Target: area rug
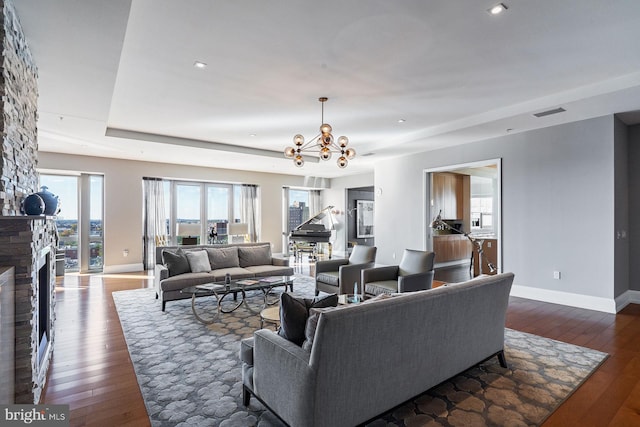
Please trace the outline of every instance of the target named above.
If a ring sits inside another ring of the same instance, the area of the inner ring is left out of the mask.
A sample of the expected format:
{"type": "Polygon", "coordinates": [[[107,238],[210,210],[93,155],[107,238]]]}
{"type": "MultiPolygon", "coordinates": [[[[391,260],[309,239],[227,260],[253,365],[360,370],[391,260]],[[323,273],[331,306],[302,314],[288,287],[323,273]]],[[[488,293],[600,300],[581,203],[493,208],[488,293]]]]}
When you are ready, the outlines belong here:
{"type": "MultiPolygon", "coordinates": [[[[222,315],[218,322],[207,326],[197,321],[192,312],[190,300],[168,302],[163,313],[152,289],[138,289],[127,291],[114,292],[113,296],[152,426],[173,426],[268,427],[282,426],[281,422],[253,398],[249,409],[243,406],[241,400],[241,364],[238,357],[239,339],[251,336],[259,327],[259,317],[242,306],[234,312],[222,315]]],[[[501,368],[495,358],[470,369],[372,421],[367,425],[373,427],[392,426],[538,426],[608,357],[605,353],[512,330],[505,329],[505,352],[510,369],[501,368]]],[[[313,296],[314,285],[311,277],[299,276],[294,282],[294,294],[313,296]]],[[[196,307],[203,315],[213,308],[213,298],[198,298],[196,307]]],[[[248,298],[257,307],[262,300],[259,294],[248,298]]]]}

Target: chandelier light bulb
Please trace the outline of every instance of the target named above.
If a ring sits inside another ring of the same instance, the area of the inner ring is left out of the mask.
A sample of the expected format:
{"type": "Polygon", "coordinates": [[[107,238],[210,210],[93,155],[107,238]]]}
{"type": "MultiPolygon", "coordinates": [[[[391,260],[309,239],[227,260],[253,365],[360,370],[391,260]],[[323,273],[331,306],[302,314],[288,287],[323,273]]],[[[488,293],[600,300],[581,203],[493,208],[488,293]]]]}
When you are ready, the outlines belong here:
{"type": "Polygon", "coordinates": [[[325,135],[321,136],[321,145],[328,147],[332,145],[334,141],[333,136],[330,134],[325,135]]]}
{"type": "Polygon", "coordinates": [[[345,150],[344,155],[345,155],[347,159],[352,159],[356,156],[356,152],[353,148],[349,148],[345,150]]]}
{"type": "Polygon", "coordinates": [[[294,136],[293,141],[295,145],[300,146],[304,144],[304,138],[302,135],[298,134],[294,136]]]}
{"type": "Polygon", "coordinates": [[[324,135],[328,134],[332,131],[332,127],[328,124],[324,123],[326,124],[322,124],[320,128],[320,132],[324,135]]]}
{"type": "Polygon", "coordinates": [[[349,141],[347,137],[345,136],[341,136],[338,138],[338,142],[339,146],[343,148],[347,146],[349,141]]]}
{"type": "Polygon", "coordinates": [[[294,159],[294,163],[297,167],[301,167],[304,165],[304,161],[301,155],[299,153],[294,159]]]}
{"type": "Polygon", "coordinates": [[[344,156],[342,156],[338,158],[337,163],[338,167],[341,168],[346,168],[348,161],[346,157],[344,156]]]}
{"type": "Polygon", "coordinates": [[[320,158],[325,161],[330,159],[332,155],[331,150],[327,147],[323,147],[320,151],[320,158]]]}
{"type": "Polygon", "coordinates": [[[284,153],[285,157],[288,158],[293,158],[296,152],[296,150],[292,147],[289,146],[285,148],[284,153]]]}

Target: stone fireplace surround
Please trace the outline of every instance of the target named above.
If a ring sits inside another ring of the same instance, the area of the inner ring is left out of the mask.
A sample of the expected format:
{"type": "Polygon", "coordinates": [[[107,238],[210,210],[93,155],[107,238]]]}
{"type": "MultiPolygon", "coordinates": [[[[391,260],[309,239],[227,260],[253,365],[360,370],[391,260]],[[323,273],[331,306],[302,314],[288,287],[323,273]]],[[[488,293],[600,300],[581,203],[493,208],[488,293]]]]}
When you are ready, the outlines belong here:
{"type": "Polygon", "coordinates": [[[54,218],[41,216],[0,216],[0,265],[15,267],[15,379],[14,383],[15,403],[38,403],[46,380],[46,373],[50,362],[55,336],[55,262],[53,262],[57,245],[57,231],[54,218]],[[41,325],[47,326],[47,345],[39,351],[41,325]],[[40,319],[40,303],[43,299],[48,301],[47,319],[40,319]],[[48,283],[41,283],[41,277],[48,283]],[[44,266],[47,271],[40,270],[44,266]]]}
{"type": "Polygon", "coordinates": [[[15,337],[14,401],[2,403],[39,403],[51,357],[55,334],[55,282],[54,261],[58,239],[54,217],[21,215],[21,202],[28,195],[38,191],[37,154],[38,150],[37,135],[38,103],[37,68],[11,0],[0,0],[0,48],[0,160],[0,267],[14,267],[15,295],[14,325],[15,337]],[[43,328],[48,329],[48,344],[39,353],[40,332],[43,328]],[[40,319],[40,302],[48,302],[44,308],[46,319],[40,319]],[[45,270],[39,268],[45,264],[45,270]]]}

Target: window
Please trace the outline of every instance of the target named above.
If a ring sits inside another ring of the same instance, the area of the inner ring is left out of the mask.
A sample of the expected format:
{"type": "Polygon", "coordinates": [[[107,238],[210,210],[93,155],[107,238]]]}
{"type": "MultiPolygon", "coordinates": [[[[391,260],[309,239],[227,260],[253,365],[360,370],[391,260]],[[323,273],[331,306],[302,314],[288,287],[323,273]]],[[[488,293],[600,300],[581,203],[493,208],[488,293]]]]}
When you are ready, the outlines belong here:
{"type": "Polygon", "coordinates": [[[289,189],[289,199],[288,203],[289,207],[288,218],[288,233],[293,230],[299,225],[308,219],[310,215],[309,208],[309,191],[303,190],[289,189]]]}
{"type": "Polygon", "coordinates": [[[100,175],[81,174],[77,175],[50,175],[42,174],[40,178],[40,185],[48,187],[51,192],[59,196],[60,204],[60,210],[56,220],[59,237],[58,248],[65,251],[65,271],[101,271],[104,264],[104,254],[103,187],[104,177],[100,175]]]}

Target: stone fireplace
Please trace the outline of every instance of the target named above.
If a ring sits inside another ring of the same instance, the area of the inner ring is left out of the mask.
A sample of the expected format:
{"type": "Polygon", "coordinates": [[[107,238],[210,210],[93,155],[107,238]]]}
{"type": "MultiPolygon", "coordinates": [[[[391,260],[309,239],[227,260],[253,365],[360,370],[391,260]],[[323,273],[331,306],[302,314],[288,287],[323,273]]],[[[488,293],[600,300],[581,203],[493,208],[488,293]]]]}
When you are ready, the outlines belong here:
{"type": "Polygon", "coordinates": [[[45,383],[47,370],[50,362],[55,336],[55,264],[53,260],[57,243],[57,231],[54,219],[50,217],[30,216],[2,216],[0,220],[0,265],[15,267],[15,378],[14,383],[15,403],[38,403],[45,383]]]}
{"type": "Polygon", "coordinates": [[[0,0],[2,23],[0,30],[1,55],[0,62],[0,143],[0,267],[14,267],[15,296],[14,309],[15,354],[14,385],[14,403],[39,403],[52,353],[55,336],[55,265],[53,261],[58,240],[55,218],[42,216],[26,216],[21,213],[21,204],[26,196],[38,191],[37,154],[38,149],[37,136],[38,100],[37,69],[11,0],[0,0]]]}

